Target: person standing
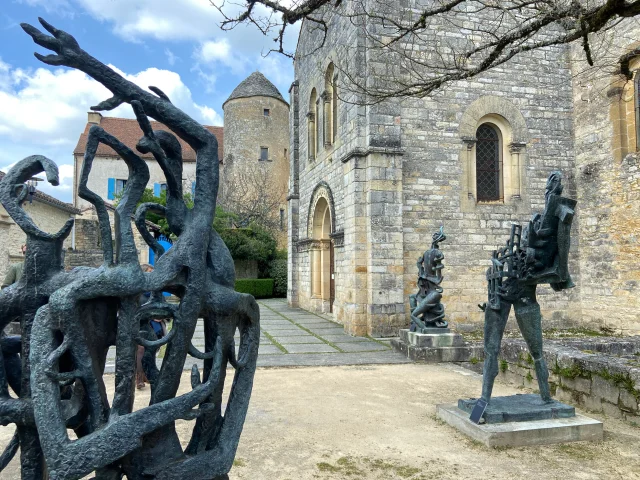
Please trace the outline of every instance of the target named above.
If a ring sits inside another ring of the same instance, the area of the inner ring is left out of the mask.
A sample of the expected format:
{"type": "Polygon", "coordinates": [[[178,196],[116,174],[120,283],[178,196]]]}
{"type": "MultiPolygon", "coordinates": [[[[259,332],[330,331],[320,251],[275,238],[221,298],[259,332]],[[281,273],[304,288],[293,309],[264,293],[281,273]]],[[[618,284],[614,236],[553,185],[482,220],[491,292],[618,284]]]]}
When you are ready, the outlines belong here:
{"type": "MultiPolygon", "coordinates": [[[[11,264],[7,273],[2,283],[1,288],[3,289],[13,284],[18,282],[22,276],[23,272],[24,264],[24,259],[23,261],[11,264]]],[[[24,258],[26,251],[26,245],[23,244],[21,247],[21,253],[24,258]]]]}

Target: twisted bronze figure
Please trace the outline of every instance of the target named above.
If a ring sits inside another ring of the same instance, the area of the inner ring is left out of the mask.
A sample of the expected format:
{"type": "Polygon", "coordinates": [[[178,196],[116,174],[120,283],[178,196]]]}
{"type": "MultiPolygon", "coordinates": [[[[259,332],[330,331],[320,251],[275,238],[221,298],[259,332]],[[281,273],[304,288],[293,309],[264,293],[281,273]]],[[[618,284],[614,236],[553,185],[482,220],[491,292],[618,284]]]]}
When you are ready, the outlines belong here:
{"type": "Polygon", "coordinates": [[[234,292],[235,273],[230,253],[212,227],[219,181],[217,140],[210,132],[172,104],[161,90],[150,86],[151,93],[130,82],[80,48],[73,36],[39,19],[47,34],[26,23],[21,26],[37,44],[55,53],[35,56],[46,64],[79,69],[105,86],[114,96],[91,109],[108,111],[124,103],[131,105],[144,135],[135,147],[141,153],[151,152],[163,171],[167,181],[167,206],[143,204],[136,208],[150,176],[142,157],[98,126],[91,127],[77,193],[95,206],[100,224],[104,262],[99,268],[78,268],[66,273],[62,267],[62,243],[72,228],[72,219],[55,235],[40,231],[21,207],[26,195],[25,180],[43,171],[52,185],[58,184],[58,166],[43,156],[31,156],[17,163],[0,183],[0,201],[14,220],[28,235],[24,274],[20,282],[0,292],[0,331],[14,318],[21,319],[22,337],[1,337],[0,374],[0,425],[16,424],[16,434],[0,457],[0,472],[19,450],[23,480],[80,478],[95,471],[95,479],[227,479],[246,416],[256,366],[259,337],[259,309],[252,296],[234,292]],[[124,194],[115,211],[115,233],[111,229],[104,201],[86,186],[99,142],[111,146],[127,164],[129,173],[124,194]],[[190,210],[183,201],[181,147],[176,135],[192,147],[197,154],[194,205],[190,210]],[[151,384],[150,406],[133,412],[137,344],[145,346],[144,371],[151,384]],[[166,254],[145,227],[145,213],[150,210],[166,216],[170,230],[178,239],[166,254]],[[141,272],[130,220],[135,209],[136,227],[159,258],[152,273],[141,272]],[[115,392],[112,400],[107,397],[103,376],[108,347],[115,345],[117,354],[115,369],[115,392]],[[193,365],[190,392],[177,396],[181,375],[189,356],[205,361],[202,373],[193,365]],[[158,341],[148,325],[149,318],[173,318],[171,334],[158,341]],[[174,426],[177,419],[196,420],[187,447],[182,448],[174,426]],[[204,319],[205,353],[198,350],[191,342],[198,318],[204,319]],[[236,370],[224,411],[222,395],[228,363],[236,370]],[[160,292],[169,291],[180,298],[179,305],[165,304],[160,292]],[[146,291],[155,292],[148,304],[138,307],[137,296],[146,291]],[[160,121],[171,131],[152,131],[148,116],[160,121]],[[167,346],[160,370],[156,367],[155,354],[161,345],[167,346]],[[240,331],[239,353],[236,357],[234,331],[240,331]],[[66,430],[73,429],[78,439],[70,439],[66,430]]]}
{"type": "Polygon", "coordinates": [[[410,331],[414,332],[423,333],[432,328],[447,328],[448,322],[444,319],[445,315],[444,306],[441,302],[443,289],[440,285],[443,279],[442,271],[444,255],[439,249],[439,243],[447,239],[442,226],[432,237],[433,241],[430,249],[426,251],[417,261],[418,273],[418,293],[410,295],[411,320],[410,331]]]}
{"type": "Polygon", "coordinates": [[[563,290],[574,286],[568,270],[568,258],[570,243],[570,231],[577,201],[560,196],[563,190],[561,171],[549,175],[546,187],[544,213],[535,215],[524,230],[517,224],[512,225],[511,235],[504,248],[494,251],[491,266],[487,272],[488,290],[488,303],[481,306],[485,313],[484,335],[485,357],[483,377],[482,399],[489,403],[495,378],[498,373],[498,357],[503,334],[510,311],[513,305],[517,322],[533,359],[541,397],[544,402],[552,402],[549,388],[547,367],[544,358],[540,307],[536,298],[536,289],[539,284],[550,284],[555,291],[563,290]]]}

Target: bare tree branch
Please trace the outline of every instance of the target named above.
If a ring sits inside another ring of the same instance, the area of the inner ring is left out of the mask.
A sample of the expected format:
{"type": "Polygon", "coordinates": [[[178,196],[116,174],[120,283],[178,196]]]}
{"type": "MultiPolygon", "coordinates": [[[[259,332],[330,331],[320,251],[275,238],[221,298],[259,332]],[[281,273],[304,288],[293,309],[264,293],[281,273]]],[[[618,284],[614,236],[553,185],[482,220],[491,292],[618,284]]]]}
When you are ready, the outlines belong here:
{"type": "MultiPolygon", "coordinates": [[[[223,3],[215,7],[225,16],[221,28],[229,29],[243,23],[254,23],[266,35],[276,31],[274,51],[291,57],[309,55],[324,46],[328,33],[338,22],[332,22],[335,16],[347,18],[365,32],[368,56],[389,57],[401,72],[375,82],[352,70],[350,65],[337,63],[336,68],[342,75],[341,93],[351,91],[361,94],[358,98],[363,103],[377,103],[391,97],[423,97],[451,82],[468,79],[499,66],[519,55],[536,50],[581,41],[587,63],[594,66],[594,52],[589,35],[607,30],[624,19],[640,15],[640,0],[507,0],[413,0],[410,7],[402,7],[395,3],[382,0],[307,0],[294,2],[281,0],[248,0],[240,4],[223,3]],[[302,28],[310,28],[310,24],[318,25],[321,32],[311,52],[299,51],[295,52],[285,51],[284,42],[287,27],[300,20],[308,22],[302,28]],[[462,38],[452,38],[437,33],[442,26],[453,27],[464,34],[462,38]]],[[[629,77],[628,67],[629,55],[619,58],[619,73],[629,77]]]]}

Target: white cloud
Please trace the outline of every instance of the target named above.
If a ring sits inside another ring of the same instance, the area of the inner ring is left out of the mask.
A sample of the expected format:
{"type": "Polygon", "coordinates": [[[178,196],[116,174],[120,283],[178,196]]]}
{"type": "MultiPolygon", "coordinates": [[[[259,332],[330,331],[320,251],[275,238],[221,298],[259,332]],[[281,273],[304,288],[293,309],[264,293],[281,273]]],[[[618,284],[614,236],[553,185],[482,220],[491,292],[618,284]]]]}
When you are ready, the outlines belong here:
{"type": "Polygon", "coordinates": [[[180,60],[180,58],[175,55],[169,48],[165,48],[164,52],[167,57],[167,60],[170,66],[174,66],[176,62],[180,60]]]}
{"type": "Polygon", "coordinates": [[[217,40],[209,40],[202,43],[196,50],[194,55],[198,62],[207,65],[213,65],[220,63],[226,66],[236,75],[241,75],[247,71],[249,61],[249,57],[244,57],[234,53],[228,40],[225,38],[217,40]]]}
{"type": "MultiPolygon", "coordinates": [[[[0,168],[4,168],[31,154],[43,154],[60,164],[62,187],[55,188],[42,184],[42,190],[69,201],[70,195],[59,192],[71,189],[73,167],[68,163],[80,134],[85,128],[88,108],[112,96],[106,88],[83,73],[76,70],[39,68],[35,70],[25,70],[12,67],[0,59],[0,145],[0,168]]],[[[112,66],[119,73],[129,80],[144,88],[151,85],[156,86],[166,93],[174,104],[202,123],[222,125],[222,117],[213,108],[195,102],[189,89],[182,81],[180,75],[172,71],[152,68],[133,74],[124,73],[112,66]]],[[[133,113],[129,105],[123,105],[105,115],[133,118],[133,113]]]]}

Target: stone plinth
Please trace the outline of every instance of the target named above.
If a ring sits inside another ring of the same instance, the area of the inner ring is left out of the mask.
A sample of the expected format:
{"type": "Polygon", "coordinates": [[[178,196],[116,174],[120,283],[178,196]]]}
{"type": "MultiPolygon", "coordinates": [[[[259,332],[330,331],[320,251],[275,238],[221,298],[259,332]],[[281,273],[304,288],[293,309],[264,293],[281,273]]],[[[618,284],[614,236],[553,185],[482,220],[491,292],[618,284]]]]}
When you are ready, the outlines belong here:
{"type": "Polygon", "coordinates": [[[399,338],[391,341],[392,347],[413,361],[427,363],[473,361],[473,359],[481,360],[484,354],[482,346],[465,343],[463,337],[459,334],[451,332],[448,328],[438,329],[433,328],[434,333],[423,333],[411,332],[407,329],[401,329],[399,332],[399,338]]]}
{"type": "MultiPolygon", "coordinates": [[[[501,397],[492,397],[490,403],[485,410],[483,417],[487,424],[544,420],[560,418],[570,418],[575,416],[575,407],[554,400],[549,403],[545,403],[538,394],[517,394],[516,395],[501,397]]],[[[462,399],[458,401],[458,408],[466,412],[470,415],[476,404],[477,399],[474,398],[470,399],[462,399]]]]}
{"type": "Polygon", "coordinates": [[[469,413],[460,409],[455,405],[437,405],[436,413],[439,418],[468,436],[490,447],[513,447],[582,441],[603,441],[603,423],[579,414],[569,418],[558,418],[530,421],[511,422],[487,424],[475,424],[469,420],[469,413]]]}

